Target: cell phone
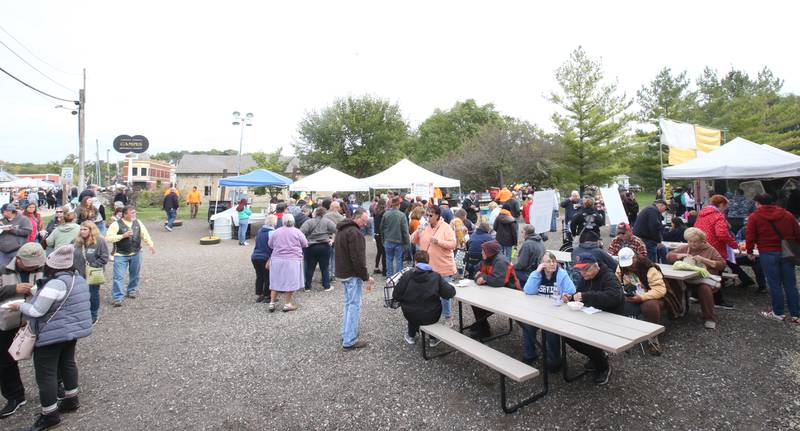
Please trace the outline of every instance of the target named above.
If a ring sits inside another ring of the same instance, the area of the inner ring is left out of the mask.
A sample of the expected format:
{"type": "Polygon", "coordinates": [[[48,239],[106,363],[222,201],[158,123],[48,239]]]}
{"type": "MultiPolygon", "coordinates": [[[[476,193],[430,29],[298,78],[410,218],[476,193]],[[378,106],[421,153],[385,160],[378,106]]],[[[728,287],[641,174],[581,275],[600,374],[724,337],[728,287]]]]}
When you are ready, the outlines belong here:
{"type": "Polygon", "coordinates": [[[626,296],[631,297],[636,295],[637,288],[635,285],[631,284],[625,284],[623,287],[625,297],[626,296]]]}

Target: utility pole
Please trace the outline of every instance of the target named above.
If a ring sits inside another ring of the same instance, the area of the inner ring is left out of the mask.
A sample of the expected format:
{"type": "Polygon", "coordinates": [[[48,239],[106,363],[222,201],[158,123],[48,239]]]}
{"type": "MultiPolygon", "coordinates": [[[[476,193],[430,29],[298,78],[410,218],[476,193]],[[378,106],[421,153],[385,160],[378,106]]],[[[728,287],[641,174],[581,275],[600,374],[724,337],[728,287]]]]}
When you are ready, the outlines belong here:
{"type": "Polygon", "coordinates": [[[96,176],[97,185],[102,187],[101,175],[101,171],[99,153],[99,139],[96,139],[96,176]]]}
{"type": "Polygon", "coordinates": [[[111,186],[111,179],[110,160],[110,149],[107,149],[107,161],[106,159],[107,165],[107,186],[111,186]]]}
{"type": "Polygon", "coordinates": [[[79,122],[79,172],[78,187],[79,193],[85,189],[85,103],[86,71],[84,67],[83,72],[83,88],[79,90],[79,104],[78,108],[79,122]]]}

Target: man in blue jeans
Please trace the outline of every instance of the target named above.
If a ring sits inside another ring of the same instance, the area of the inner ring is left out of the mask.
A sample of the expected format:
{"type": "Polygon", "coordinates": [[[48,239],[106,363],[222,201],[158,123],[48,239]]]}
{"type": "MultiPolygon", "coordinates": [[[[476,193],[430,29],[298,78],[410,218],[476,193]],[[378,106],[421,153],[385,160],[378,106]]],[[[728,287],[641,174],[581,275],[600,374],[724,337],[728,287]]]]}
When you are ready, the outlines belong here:
{"type": "Polygon", "coordinates": [[[148,245],[152,253],[156,253],[154,244],[145,226],[136,219],[136,208],[127,205],[123,210],[123,217],[110,225],[105,240],[114,245],[112,300],[113,307],[120,307],[125,297],[133,299],[137,297],[140,268],[142,256],[141,251],[142,242],[148,245]],[[123,291],[123,283],[126,270],[129,276],[127,289],[123,291]]]}
{"type": "Polygon", "coordinates": [[[172,230],[174,221],[176,217],[178,206],[179,208],[179,198],[177,195],[176,189],[172,187],[169,193],[164,197],[163,204],[163,209],[166,213],[167,221],[165,224],[165,229],[171,232],[172,230]]]}
{"type": "Polygon", "coordinates": [[[384,242],[386,258],[386,277],[391,277],[394,273],[398,272],[402,269],[404,252],[410,243],[410,237],[408,223],[408,219],[405,214],[399,210],[402,200],[399,196],[395,196],[390,203],[389,209],[384,212],[381,222],[381,236],[384,242]]]}
{"type": "Polygon", "coordinates": [[[342,285],[345,292],[345,299],[341,337],[342,341],[342,348],[346,351],[367,347],[367,342],[358,339],[358,331],[363,283],[367,282],[367,292],[371,291],[374,281],[369,275],[366,262],[366,242],[361,230],[369,223],[369,214],[362,208],[358,208],[350,219],[338,224],[334,245],[336,252],[336,277],[342,280],[342,285]]]}

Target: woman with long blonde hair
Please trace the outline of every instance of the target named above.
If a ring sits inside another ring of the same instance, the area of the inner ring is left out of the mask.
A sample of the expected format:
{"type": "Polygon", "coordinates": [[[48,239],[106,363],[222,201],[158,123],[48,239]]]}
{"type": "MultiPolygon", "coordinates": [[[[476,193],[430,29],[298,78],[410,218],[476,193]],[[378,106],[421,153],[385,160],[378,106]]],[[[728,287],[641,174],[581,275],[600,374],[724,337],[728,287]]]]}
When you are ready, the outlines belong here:
{"type": "MultiPolygon", "coordinates": [[[[106,242],[101,236],[99,231],[94,221],[90,220],[86,220],[81,223],[79,232],[74,241],[74,266],[77,271],[82,277],[86,278],[87,265],[93,268],[103,268],[109,262],[109,251],[106,242]]],[[[90,308],[93,325],[97,320],[100,302],[100,296],[99,294],[100,284],[89,284],[90,298],[90,308]]]]}

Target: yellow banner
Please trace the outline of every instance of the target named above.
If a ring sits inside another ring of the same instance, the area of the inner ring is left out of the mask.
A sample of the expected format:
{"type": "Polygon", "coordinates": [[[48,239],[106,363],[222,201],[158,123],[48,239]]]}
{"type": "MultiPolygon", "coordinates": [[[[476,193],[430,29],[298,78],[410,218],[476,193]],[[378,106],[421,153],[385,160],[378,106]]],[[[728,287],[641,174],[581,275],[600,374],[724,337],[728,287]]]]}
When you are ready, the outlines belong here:
{"type": "Polygon", "coordinates": [[[697,147],[697,150],[706,153],[711,151],[719,147],[721,142],[721,130],[706,128],[695,125],[695,135],[697,147]]]}
{"type": "Polygon", "coordinates": [[[675,165],[683,163],[693,159],[696,157],[696,151],[692,149],[676,148],[670,146],[668,157],[668,165],[675,165]]]}

